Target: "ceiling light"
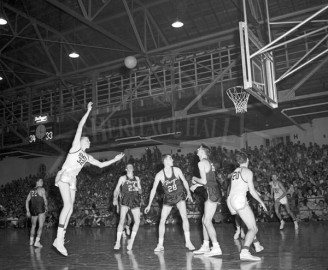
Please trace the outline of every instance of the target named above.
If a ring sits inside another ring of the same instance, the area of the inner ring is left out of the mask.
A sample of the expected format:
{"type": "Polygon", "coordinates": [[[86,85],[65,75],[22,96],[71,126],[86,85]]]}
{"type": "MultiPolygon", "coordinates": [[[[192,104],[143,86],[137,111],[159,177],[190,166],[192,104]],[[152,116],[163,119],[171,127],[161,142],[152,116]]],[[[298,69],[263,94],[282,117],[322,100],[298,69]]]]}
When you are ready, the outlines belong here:
{"type": "Polygon", "coordinates": [[[0,81],[3,80],[3,77],[0,76],[0,81]]]}
{"type": "Polygon", "coordinates": [[[76,52],[74,51],[70,53],[69,56],[71,58],[78,58],[79,56],[80,55],[76,52]]]}
{"type": "Polygon", "coordinates": [[[7,23],[7,21],[4,16],[0,15],[0,25],[6,25],[7,23]]]}
{"type": "Polygon", "coordinates": [[[179,28],[183,26],[184,25],[182,21],[181,23],[181,21],[177,19],[176,21],[172,23],[172,27],[177,28],[179,28]]]}

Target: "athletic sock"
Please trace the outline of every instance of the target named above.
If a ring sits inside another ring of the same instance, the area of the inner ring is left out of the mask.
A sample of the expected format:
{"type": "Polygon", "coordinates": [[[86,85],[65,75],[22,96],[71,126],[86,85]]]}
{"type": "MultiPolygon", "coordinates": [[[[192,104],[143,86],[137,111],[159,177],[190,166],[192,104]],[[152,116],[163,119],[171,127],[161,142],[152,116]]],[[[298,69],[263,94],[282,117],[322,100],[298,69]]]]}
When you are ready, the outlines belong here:
{"type": "Polygon", "coordinates": [[[132,231],[130,240],[133,241],[134,241],[134,240],[136,236],[137,232],[133,231],[132,231]]]}
{"type": "Polygon", "coordinates": [[[164,240],[164,238],[159,238],[158,243],[158,245],[163,246],[164,240]]]}
{"type": "Polygon", "coordinates": [[[119,232],[118,230],[117,235],[116,242],[119,243],[121,239],[122,233],[122,231],[119,232]]]}

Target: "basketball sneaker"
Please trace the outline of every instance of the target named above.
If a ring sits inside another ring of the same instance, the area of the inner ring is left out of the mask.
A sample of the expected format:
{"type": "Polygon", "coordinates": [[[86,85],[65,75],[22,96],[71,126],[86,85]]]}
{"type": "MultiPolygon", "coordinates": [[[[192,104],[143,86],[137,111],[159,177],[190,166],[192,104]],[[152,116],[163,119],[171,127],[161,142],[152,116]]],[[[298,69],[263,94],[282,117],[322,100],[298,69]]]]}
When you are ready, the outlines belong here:
{"type": "Polygon", "coordinates": [[[243,249],[240,254],[240,260],[245,261],[261,261],[261,259],[262,258],[258,257],[251,255],[251,254],[248,250],[244,249],[243,249]]]}
{"type": "Polygon", "coordinates": [[[283,230],[284,228],[285,223],[282,219],[280,222],[280,230],[283,230]]]}
{"type": "Polygon", "coordinates": [[[120,247],[120,242],[116,242],[115,247],[114,245],[114,250],[119,250],[121,246],[120,247]]]}
{"type": "Polygon", "coordinates": [[[34,240],[34,238],[30,238],[29,245],[32,246],[33,246],[34,240]]]}
{"type": "Polygon", "coordinates": [[[211,251],[208,245],[204,244],[203,244],[200,249],[193,251],[194,254],[203,254],[211,251]]]}
{"type": "Polygon", "coordinates": [[[294,224],[295,230],[297,230],[299,228],[298,223],[295,219],[294,224]]]}
{"type": "Polygon", "coordinates": [[[190,242],[191,243],[186,243],[185,246],[189,251],[194,251],[195,249],[194,245],[190,242]]]}
{"type": "Polygon", "coordinates": [[[220,247],[221,246],[215,246],[217,247],[212,247],[210,251],[211,252],[204,253],[204,256],[207,257],[218,256],[222,255],[222,251],[220,247]]]}
{"type": "Polygon", "coordinates": [[[155,247],[154,252],[159,252],[164,251],[164,246],[158,244],[156,248],[155,247]]]}
{"type": "Polygon", "coordinates": [[[53,245],[57,250],[60,253],[64,256],[68,256],[67,250],[66,249],[63,244],[63,239],[60,239],[56,238],[53,243],[53,245]]]}
{"type": "Polygon", "coordinates": [[[254,245],[256,253],[260,252],[265,249],[264,248],[264,247],[259,244],[261,243],[257,242],[255,243],[254,244],[254,245]]]}
{"type": "Polygon", "coordinates": [[[35,241],[34,246],[34,247],[41,248],[44,246],[38,241],[35,241]]]}

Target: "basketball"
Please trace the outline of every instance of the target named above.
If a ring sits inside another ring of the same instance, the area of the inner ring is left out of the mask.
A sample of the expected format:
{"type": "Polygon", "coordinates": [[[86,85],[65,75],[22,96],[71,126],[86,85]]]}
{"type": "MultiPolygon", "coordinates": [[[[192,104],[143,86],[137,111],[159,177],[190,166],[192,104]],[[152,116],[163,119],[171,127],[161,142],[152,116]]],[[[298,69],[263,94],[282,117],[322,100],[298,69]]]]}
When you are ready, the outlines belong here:
{"type": "Polygon", "coordinates": [[[133,56],[128,56],[124,59],[124,63],[127,68],[134,69],[132,68],[136,67],[137,63],[137,59],[133,56]]]}

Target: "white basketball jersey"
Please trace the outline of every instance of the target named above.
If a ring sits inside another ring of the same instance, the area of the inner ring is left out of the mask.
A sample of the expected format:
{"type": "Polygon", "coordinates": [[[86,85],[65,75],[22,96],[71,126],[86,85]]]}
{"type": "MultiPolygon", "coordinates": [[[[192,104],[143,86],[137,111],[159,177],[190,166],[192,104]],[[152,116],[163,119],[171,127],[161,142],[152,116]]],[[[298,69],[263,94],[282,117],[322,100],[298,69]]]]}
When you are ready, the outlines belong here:
{"type": "Polygon", "coordinates": [[[230,195],[235,194],[242,195],[246,196],[246,194],[248,190],[248,186],[247,179],[243,179],[241,173],[243,169],[243,168],[238,167],[232,174],[231,179],[231,187],[229,196],[230,195]]]}
{"type": "Polygon", "coordinates": [[[273,182],[274,181],[270,182],[271,187],[272,186],[274,194],[274,197],[275,199],[280,197],[284,192],[283,191],[279,186],[278,182],[277,181],[275,185],[273,182]]]}
{"type": "Polygon", "coordinates": [[[88,162],[89,159],[89,155],[81,149],[73,153],[69,153],[61,169],[70,174],[70,176],[75,177],[76,177],[81,170],[85,163],[88,162]]]}

